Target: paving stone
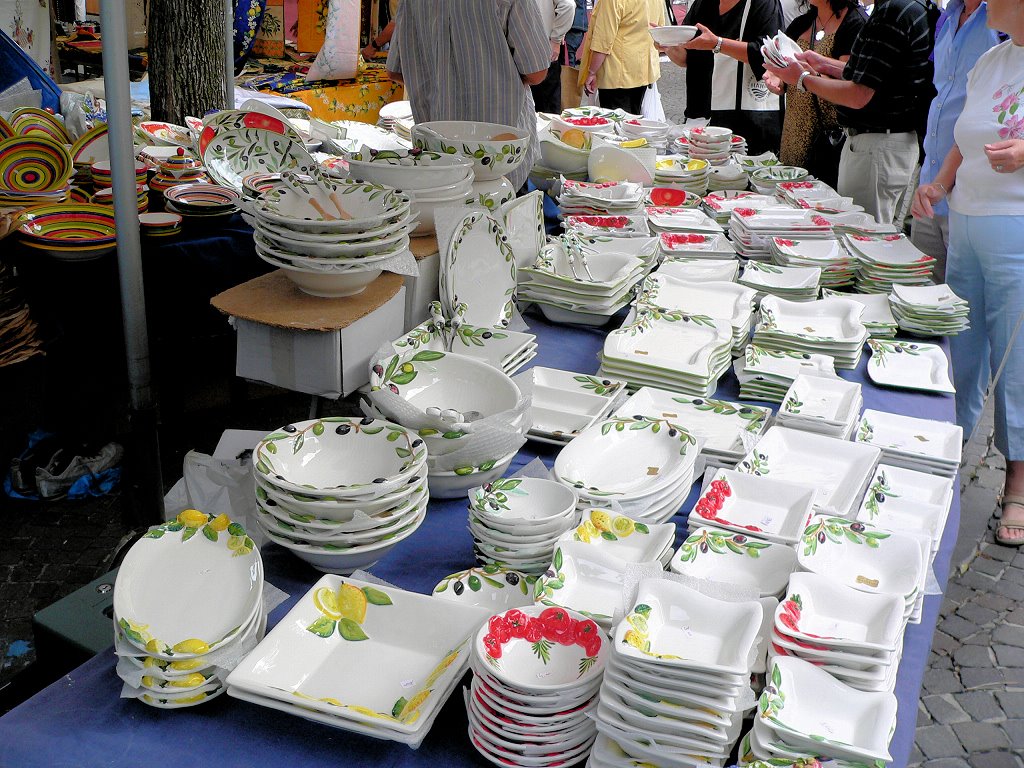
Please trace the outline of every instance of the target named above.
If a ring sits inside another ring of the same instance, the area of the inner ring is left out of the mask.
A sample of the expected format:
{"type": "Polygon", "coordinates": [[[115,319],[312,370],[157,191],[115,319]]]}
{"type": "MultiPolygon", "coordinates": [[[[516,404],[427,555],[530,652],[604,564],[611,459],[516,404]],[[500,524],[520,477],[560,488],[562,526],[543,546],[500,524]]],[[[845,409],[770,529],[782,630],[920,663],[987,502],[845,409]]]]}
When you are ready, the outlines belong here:
{"type": "Polygon", "coordinates": [[[952,615],[943,620],[938,626],[945,633],[957,640],[962,640],[978,632],[979,628],[972,622],[960,616],[952,615]]]}
{"type": "Polygon", "coordinates": [[[1015,719],[1011,720],[1007,720],[1000,724],[1010,741],[1011,748],[1019,752],[1024,752],[1024,719],[1015,719]]]}
{"type": "Polygon", "coordinates": [[[995,645],[993,649],[996,655],[997,662],[1000,666],[1007,667],[1024,667],[1024,648],[1002,645],[995,645]]]}
{"type": "Polygon", "coordinates": [[[930,759],[948,757],[960,757],[964,755],[964,750],[961,746],[959,737],[954,733],[950,726],[933,725],[917,729],[916,734],[917,745],[924,755],[930,759]]]}
{"type": "Polygon", "coordinates": [[[989,691],[966,691],[968,692],[953,694],[954,701],[973,719],[977,721],[1004,720],[1005,715],[1001,706],[994,693],[989,691]]]}
{"type": "Polygon", "coordinates": [[[1018,758],[1006,750],[990,751],[983,753],[973,754],[969,757],[969,761],[971,768],[1020,768],[1021,764],[1018,758]]]}
{"type": "Polygon", "coordinates": [[[1020,647],[1024,647],[1024,627],[1012,626],[1014,625],[1003,625],[995,628],[992,633],[994,642],[1002,644],[1020,647]]]}
{"type": "Polygon", "coordinates": [[[955,651],[952,658],[954,662],[961,667],[988,667],[992,665],[992,657],[987,644],[983,645],[966,645],[955,651]]]}
{"type": "Polygon", "coordinates": [[[1008,718],[1019,719],[1024,717],[1024,691],[996,691],[996,696],[1004,712],[1008,718]]]}
{"type": "Polygon", "coordinates": [[[987,686],[998,685],[1002,685],[1006,682],[1006,678],[1002,670],[995,668],[964,668],[959,675],[962,682],[962,687],[956,690],[970,689],[987,686]]]}
{"type": "Polygon", "coordinates": [[[1008,567],[1003,574],[1001,578],[1005,579],[1018,584],[1024,583],[1024,569],[1013,567],[1008,567]]]}
{"type": "Polygon", "coordinates": [[[1020,626],[1024,626],[1024,606],[1011,612],[1004,617],[1004,622],[1010,624],[1020,626]]]}
{"type": "Polygon", "coordinates": [[[982,606],[973,601],[960,605],[955,614],[966,619],[979,627],[986,625],[994,621],[999,615],[996,611],[982,606]]]}
{"type": "Polygon", "coordinates": [[[916,727],[921,727],[926,726],[932,723],[932,718],[928,711],[923,704],[923,702],[919,700],[918,705],[918,709],[916,727]]]}
{"type": "Polygon", "coordinates": [[[970,720],[971,716],[966,713],[955,700],[953,694],[941,694],[937,695],[930,695],[922,697],[921,701],[935,722],[942,725],[950,725],[957,722],[965,722],[970,720]]]}
{"type": "Polygon", "coordinates": [[[1009,746],[1009,740],[1006,733],[997,725],[990,723],[966,722],[968,723],[958,723],[951,726],[962,747],[970,754],[996,749],[1003,749],[1009,746]]]}
{"type": "Polygon", "coordinates": [[[990,592],[986,592],[979,595],[975,600],[979,605],[1001,613],[1006,611],[1015,606],[1015,602],[1005,597],[990,592]]]}
{"type": "Polygon", "coordinates": [[[969,768],[969,764],[964,758],[952,757],[950,758],[944,758],[929,760],[923,763],[923,768],[969,768]]]}
{"type": "Polygon", "coordinates": [[[1018,552],[1017,548],[1009,547],[997,544],[992,544],[985,547],[982,552],[982,556],[991,558],[1005,563],[1012,561],[1018,552]]]}
{"type": "Polygon", "coordinates": [[[1000,580],[992,587],[993,591],[1012,600],[1024,602],[1024,585],[1017,584],[1006,580],[1000,580]]]}
{"type": "Polygon", "coordinates": [[[941,653],[948,654],[955,650],[960,645],[957,640],[953,638],[944,632],[936,629],[932,641],[932,650],[941,653]]]}
{"type": "MultiPolygon", "coordinates": [[[[933,694],[950,693],[962,691],[964,687],[959,678],[954,672],[947,670],[926,670],[923,679],[923,687],[926,692],[933,694]]],[[[1000,682],[1002,682],[1001,675],[1000,682]]]]}
{"type": "Polygon", "coordinates": [[[979,570],[974,570],[974,563],[977,559],[971,565],[971,570],[958,578],[957,583],[972,590],[972,597],[979,592],[984,593],[990,591],[998,582],[994,576],[983,573],[979,570]]]}
{"type": "Polygon", "coordinates": [[[975,480],[983,488],[994,491],[998,493],[1002,492],[1005,480],[1005,472],[985,466],[980,466],[975,480]]]}
{"type": "Polygon", "coordinates": [[[983,553],[973,561],[970,566],[970,571],[983,574],[996,578],[1002,575],[1003,571],[1007,568],[1007,564],[1002,561],[988,558],[983,553]]]}

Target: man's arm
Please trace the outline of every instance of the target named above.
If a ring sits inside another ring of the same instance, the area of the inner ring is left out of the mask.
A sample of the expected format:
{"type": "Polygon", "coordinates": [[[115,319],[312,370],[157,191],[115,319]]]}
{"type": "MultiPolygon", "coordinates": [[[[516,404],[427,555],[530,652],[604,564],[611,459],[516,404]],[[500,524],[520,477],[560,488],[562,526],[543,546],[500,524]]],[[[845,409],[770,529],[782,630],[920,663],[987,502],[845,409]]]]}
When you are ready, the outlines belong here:
{"type": "Polygon", "coordinates": [[[765,60],[765,70],[774,75],[789,86],[796,86],[803,74],[808,73],[803,78],[803,87],[809,92],[832,103],[853,109],[861,109],[871,101],[875,93],[873,88],[846,80],[832,78],[814,74],[799,62],[791,62],[786,68],[779,68],[765,60]]]}
{"type": "Polygon", "coordinates": [[[543,26],[538,8],[533,0],[514,0],[510,6],[506,35],[507,41],[523,83],[527,85],[539,84],[545,79],[550,63],[550,45],[546,31],[543,26]]]}

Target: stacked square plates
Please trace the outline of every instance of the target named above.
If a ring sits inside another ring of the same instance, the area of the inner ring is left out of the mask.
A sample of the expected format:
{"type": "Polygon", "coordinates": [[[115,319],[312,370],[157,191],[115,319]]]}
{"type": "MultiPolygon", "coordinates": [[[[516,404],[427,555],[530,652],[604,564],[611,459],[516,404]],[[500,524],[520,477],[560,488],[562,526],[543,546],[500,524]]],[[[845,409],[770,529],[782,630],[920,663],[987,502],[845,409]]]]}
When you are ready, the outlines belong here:
{"type": "Polygon", "coordinates": [[[624,238],[641,237],[649,236],[650,232],[646,215],[641,213],[634,215],[577,215],[567,216],[563,221],[563,227],[567,232],[572,231],[578,235],[587,237],[604,236],[624,238]]]}
{"type": "Polygon", "coordinates": [[[672,572],[703,580],[756,588],[761,599],[773,598],[777,607],[778,601],[784,594],[791,575],[797,569],[797,554],[793,545],[771,542],[749,536],[745,533],[736,533],[712,527],[697,527],[690,532],[670,561],[669,568],[672,572]]]}
{"type": "Polygon", "coordinates": [[[715,260],[685,257],[663,261],[656,272],[660,274],[683,281],[692,283],[707,282],[734,282],[739,272],[739,262],[734,260],[715,260]]]}
{"type": "Polygon", "coordinates": [[[720,224],[699,209],[669,208],[650,206],[645,209],[651,229],[654,233],[677,232],[684,232],[710,234],[720,234],[724,231],[720,224]]]}
{"type": "Polygon", "coordinates": [[[841,197],[838,192],[828,184],[819,180],[811,180],[806,179],[797,181],[783,181],[776,185],[776,196],[795,207],[804,207],[801,202],[813,202],[841,197]]]}
{"type": "Polygon", "coordinates": [[[224,693],[224,667],[253,648],[267,626],[262,599],[264,576],[260,552],[242,526],[223,515],[213,517],[189,508],[172,521],[152,529],[129,549],[115,580],[113,613],[120,677],[138,688],[136,698],[151,706],[164,709],[186,708],[203,703],[224,693]]]}
{"type": "Polygon", "coordinates": [[[708,398],[696,398],[683,394],[650,387],[642,387],[615,411],[617,415],[636,414],[685,425],[688,430],[704,443],[702,454],[708,466],[732,467],[742,459],[751,444],[755,443],[767,428],[771,413],[770,409],[708,398]]]}
{"type": "Polygon", "coordinates": [[[803,352],[768,349],[752,344],[747,346],[742,358],[735,361],[734,368],[740,384],[740,398],[782,403],[794,379],[801,374],[835,377],[834,357],[803,352]]]}
{"type": "Polygon", "coordinates": [[[771,253],[770,244],[773,237],[810,239],[831,238],[833,222],[825,216],[814,212],[780,208],[776,209],[766,209],[760,212],[753,208],[740,207],[733,210],[729,222],[729,234],[739,253],[748,259],[768,261],[771,253]]]}
{"type": "Polygon", "coordinates": [[[756,293],[754,289],[730,282],[717,282],[705,281],[697,284],[676,278],[659,270],[648,276],[641,285],[634,304],[638,313],[646,308],[681,312],[698,322],[697,318],[707,318],[728,323],[732,333],[732,354],[739,355],[749,340],[753,311],[753,303],[756,293]]]}
{"type": "Polygon", "coordinates": [[[857,429],[856,442],[880,448],[886,463],[912,470],[947,477],[954,477],[959,469],[962,452],[963,430],[961,426],[949,423],[900,415],[868,409],[864,413],[857,429]]]}
{"type": "Polygon", "coordinates": [[[777,415],[777,423],[781,426],[835,437],[841,440],[849,440],[859,420],[863,401],[860,384],[839,379],[816,376],[798,375],[789,389],[777,415]]]}
{"type": "Polygon", "coordinates": [[[775,612],[771,647],[775,655],[801,658],[822,669],[853,688],[868,691],[892,691],[902,649],[905,626],[903,599],[896,595],[866,593],[847,587],[819,574],[803,572],[792,574],[786,596],[775,612]]]}
{"type": "Polygon", "coordinates": [[[620,134],[630,139],[645,139],[649,145],[664,150],[667,143],[669,126],[667,122],[642,118],[629,118],[617,123],[616,128],[620,134]]]}
{"type": "Polygon", "coordinates": [[[639,257],[623,253],[589,251],[583,239],[566,237],[562,242],[553,242],[542,249],[540,257],[534,266],[517,270],[519,300],[538,304],[546,317],[553,322],[601,325],[631,301],[634,286],[645,274],[645,264],[639,257]]]}
{"type": "Polygon", "coordinates": [[[875,447],[775,425],[770,428],[759,442],[737,466],[737,471],[757,475],[769,475],[772,479],[810,486],[815,491],[814,508],[821,513],[852,517],[881,457],[881,451],[875,447]]]}
{"type": "Polygon", "coordinates": [[[859,261],[856,283],[856,291],[864,293],[891,293],[894,285],[926,285],[930,283],[935,260],[915,247],[904,234],[891,234],[878,236],[846,234],[842,236],[843,244],[859,261]]]}
{"type": "Polygon", "coordinates": [[[701,765],[724,766],[740,734],[744,706],[741,701],[748,687],[755,654],[753,650],[763,618],[763,609],[758,601],[729,602],[709,597],[689,587],[664,579],[641,580],[634,606],[615,631],[596,715],[598,732],[609,741],[600,748],[606,751],[614,747],[638,760],[664,766],[701,765]]]}
{"type": "Polygon", "coordinates": [[[655,186],[672,187],[696,194],[702,197],[707,194],[710,175],[710,163],[706,160],[686,155],[663,155],[655,161],[655,186]]]}
{"type": "Polygon", "coordinates": [[[883,294],[844,293],[822,287],[822,298],[834,297],[847,299],[861,303],[865,309],[860,319],[872,338],[881,339],[891,338],[896,335],[898,326],[890,307],[889,297],[883,294]]]}
{"type": "Polygon", "coordinates": [[[663,208],[700,208],[703,199],[698,195],[672,187],[654,187],[646,190],[645,205],[663,208]]]}
{"type": "Polygon", "coordinates": [[[318,581],[228,677],[229,696],[343,730],[418,747],[468,666],[472,634],[491,612],[487,609],[328,574],[318,581]],[[410,642],[410,627],[416,627],[416,642],[410,642]]]}
{"type": "MultiPolygon", "coordinates": [[[[729,160],[733,151],[733,134],[731,130],[723,127],[709,126],[705,128],[694,128],[689,131],[689,153],[692,158],[705,160],[713,165],[725,165],[729,160]]],[[[745,145],[741,150],[745,152],[745,145]]]]}
{"type": "Polygon", "coordinates": [[[942,348],[936,345],[921,342],[917,343],[892,339],[871,339],[867,342],[872,354],[867,367],[868,377],[876,384],[898,388],[935,392],[956,393],[949,374],[950,362],[942,348]]]}
{"type": "Polygon", "coordinates": [[[720,224],[724,225],[728,224],[733,210],[737,208],[752,209],[756,211],[771,209],[782,209],[791,210],[790,206],[778,200],[775,196],[758,194],[754,192],[746,191],[731,190],[722,192],[712,192],[705,196],[702,201],[705,208],[720,224]]]}
{"type": "Polygon", "coordinates": [[[801,302],[812,301],[818,298],[821,269],[817,267],[786,267],[764,262],[749,261],[739,279],[739,283],[757,291],[756,301],[760,301],[766,294],[793,301],[801,302]]]}
{"type": "Polygon", "coordinates": [[[655,386],[699,397],[708,397],[717,389],[719,377],[728,369],[735,337],[733,326],[727,321],[713,319],[708,316],[645,306],[638,308],[632,321],[607,336],[602,353],[599,374],[624,378],[634,389],[643,386],[655,386]]]}
{"type": "Polygon", "coordinates": [[[286,425],[263,438],[254,452],[256,486],[257,522],[270,539],[320,570],[332,573],[346,573],[369,567],[417,530],[425,518],[428,495],[426,449],[423,439],[400,425],[370,418],[328,417],[286,425]]]}
{"type": "Polygon", "coordinates": [[[563,216],[584,215],[625,215],[641,213],[644,200],[644,189],[641,185],[629,182],[619,182],[591,183],[567,179],[561,183],[561,193],[558,199],[560,212],[563,216]]]}
{"type": "Polygon", "coordinates": [[[531,397],[529,438],[537,441],[561,446],[566,444],[582,431],[598,420],[606,418],[614,405],[624,394],[626,382],[622,380],[577,373],[534,365],[515,380],[520,389],[531,397]]]}
{"type": "Polygon", "coordinates": [[[395,353],[404,354],[410,350],[422,350],[453,353],[477,359],[486,363],[510,376],[536,356],[538,346],[535,335],[487,326],[476,326],[465,323],[431,319],[412,328],[402,337],[391,343],[395,353]]]}
{"type": "Polygon", "coordinates": [[[854,369],[859,362],[868,333],[860,320],[864,307],[857,302],[833,297],[809,302],[793,302],[770,296],[761,301],[759,322],[754,333],[754,343],[763,348],[823,354],[833,357],[837,368],[854,369]]]}
{"type": "Polygon", "coordinates": [[[822,288],[832,288],[854,284],[858,261],[834,239],[822,239],[796,240],[780,237],[772,237],[769,241],[769,252],[771,261],[781,266],[792,267],[817,267],[822,271],[819,283],[822,288]]]}
{"type": "Polygon", "coordinates": [[[742,741],[740,753],[772,764],[838,761],[837,765],[886,763],[892,759],[888,747],[896,722],[897,699],[891,692],[866,692],[850,687],[814,665],[801,659],[776,657],[771,660],[767,685],[759,701],[752,731],[742,741]]]}
{"type": "Polygon", "coordinates": [[[955,336],[969,327],[969,303],[959,297],[945,284],[940,285],[917,286],[894,285],[888,300],[894,317],[903,330],[920,335],[931,336],[955,336]]]}
{"type": "Polygon", "coordinates": [[[472,642],[472,681],[469,691],[464,691],[470,740],[483,758],[500,767],[544,768],[573,764],[585,758],[597,736],[593,716],[597,706],[598,692],[610,652],[610,641],[594,621],[571,610],[533,606],[521,609],[512,609],[491,617],[479,630],[472,642]]]}
{"type": "Polygon", "coordinates": [[[736,260],[736,249],[724,234],[683,233],[673,232],[664,232],[660,234],[659,247],[664,259],[693,258],[717,260],[736,260]]]}
{"type": "Polygon", "coordinates": [[[638,415],[633,417],[613,416],[588,428],[558,453],[553,469],[555,478],[577,491],[580,509],[606,508],[614,501],[622,512],[636,521],[657,524],[669,519],[677,512],[689,493],[693,480],[694,464],[701,449],[700,441],[686,429],[667,420],[638,415]]]}

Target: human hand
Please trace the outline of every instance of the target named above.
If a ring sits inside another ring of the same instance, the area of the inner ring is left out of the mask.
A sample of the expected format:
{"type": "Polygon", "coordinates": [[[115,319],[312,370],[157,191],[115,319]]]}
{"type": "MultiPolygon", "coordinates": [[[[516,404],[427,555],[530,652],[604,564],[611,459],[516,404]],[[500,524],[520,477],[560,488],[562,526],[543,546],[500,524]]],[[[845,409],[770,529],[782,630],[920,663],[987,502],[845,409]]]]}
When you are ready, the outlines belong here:
{"type": "Polygon", "coordinates": [[[779,77],[766,71],[762,78],[770,92],[776,95],[782,95],[784,83],[779,77]]]}
{"type": "Polygon", "coordinates": [[[550,61],[555,62],[558,58],[560,53],[561,47],[561,41],[555,40],[550,40],[549,42],[551,47],[550,54],[550,61]]]}
{"type": "Polygon", "coordinates": [[[1016,139],[1011,139],[984,145],[984,150],[993,169],[998,173],[1013,173],[1024,167],[1024,140],[1016,139]]]}
{"type": "Polygon", "coordinates": [[[584,91],[588,94],[592,94],[596,92],[597,88],[597,78],[595,73],[589,73],[584,83],[584,91]]]}
{"type": "Polygon", "coordinates": [[[914,199],[911,208],[911,213],[914,218],[934,218],[934,205],[943,199],[946,195],[944,188],[938,184],[931,183],[919,186],[914,195],[914,199]]]}
{"type": "Polygon", "coordinates": [[[812,50],[808,50],[795,55],[796,60],[802,64],[805,69],[809,70],[814,74],[821,74],[827,70],[829,59],[812,50]]]}
{"type": "Polygon", "coordinates": [[[362,49],[361,53],[362,57],[365,61],[369,61],[375,57],[377,53],[376,49],[371,42],[362,49]]]}
{"type": "Polygon", "coordinates": [[[766,72],[778,79],[782,83],[795,86],[803,72],[808,71],[799,61],[790,62],[786,67],[782,68],[777,67],[767,60],[765,60],[765,68],[766,72]]]}
{"type": "Polygon", "coordinates": [[[686,43],[681,44],[681,48],[688,50],[712,50],[716,47],[719,37],[703,24],[698,23],[697,26],[699,32],[698,36],[686,43]]]}

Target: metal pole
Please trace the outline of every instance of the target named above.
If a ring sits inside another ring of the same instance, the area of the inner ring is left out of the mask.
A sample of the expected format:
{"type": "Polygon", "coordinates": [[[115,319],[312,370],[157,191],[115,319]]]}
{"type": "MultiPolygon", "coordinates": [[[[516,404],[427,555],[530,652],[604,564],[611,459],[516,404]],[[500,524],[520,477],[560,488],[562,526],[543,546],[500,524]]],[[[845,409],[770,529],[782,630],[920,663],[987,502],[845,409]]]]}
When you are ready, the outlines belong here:
{"type": "Polygon", "coordinates": [[[139,523],[152,524],[163,521],[163,493],[156,427],[156,404],[152,388],[142,269],[130,94],[125,0],[105,0],[101,3],[102,53],[109,138],[120,291],[129,383],[133,445],[128,454],[137,464],[136,471],[128,474],[136,484],[136,516],[139,523]]]}
{"type": "Polygon", "coordinates": [[[225,32],[226,50],[225,77],[225,109],[235,109],[234,84],[234,15],[233,0],[225,0],[225,32]]]}

